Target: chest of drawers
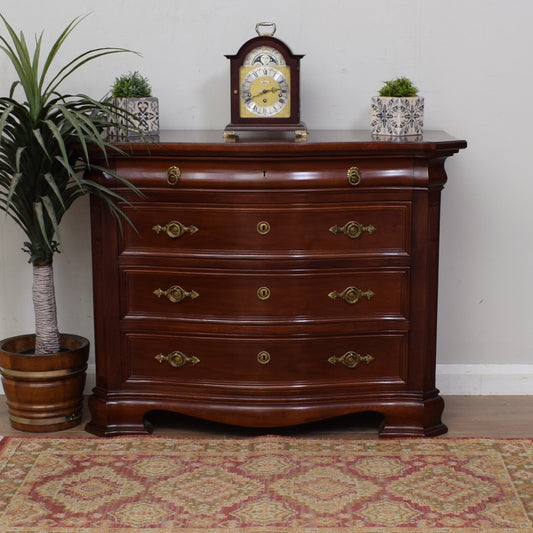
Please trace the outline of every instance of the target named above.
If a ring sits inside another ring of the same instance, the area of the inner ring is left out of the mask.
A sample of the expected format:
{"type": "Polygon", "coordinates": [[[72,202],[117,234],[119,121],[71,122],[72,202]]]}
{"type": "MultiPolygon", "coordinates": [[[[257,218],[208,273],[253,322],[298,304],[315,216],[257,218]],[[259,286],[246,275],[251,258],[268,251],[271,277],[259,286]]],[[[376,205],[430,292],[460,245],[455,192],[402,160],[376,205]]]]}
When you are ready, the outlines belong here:
{"type": "Polygon", "coordinates": [[[306,141],[252,139],[225,143],[220,132],[163,132],[159,145],[123,144],[127,156],[111,156],[109,167],[135,184],[144,193],[141,198],[104,174],[93,177],[118,191],[129,203],[120,204],[136,228],[118,224],[105,205],[95,199],[91,206],[95,317],[96,385],[89,403],[92,418],[86,429],[101,436],[147,432],[142,419],[151,410],[168,410],[220,422],[250,427],[274,427],[298,424],[360,411],[375,411],[384,415],[380,436],[434,436],[447,430],[440,420],[444,404],[435,387],[435,360],[440,194],[446,179],[444,160],[467,145],[440,132],[427,132],[422,139],[378,140],[363,132],[323,132],[312,132],[306,141]]]}

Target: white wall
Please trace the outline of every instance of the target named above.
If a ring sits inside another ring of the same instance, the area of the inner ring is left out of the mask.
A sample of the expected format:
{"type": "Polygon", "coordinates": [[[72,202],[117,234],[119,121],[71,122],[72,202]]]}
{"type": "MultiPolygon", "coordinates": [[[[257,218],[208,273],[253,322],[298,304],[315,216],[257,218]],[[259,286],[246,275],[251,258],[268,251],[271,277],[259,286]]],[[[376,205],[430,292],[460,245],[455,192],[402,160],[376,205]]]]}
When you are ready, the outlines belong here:
{"type": "MultiPolygon", "coordinates": [[[[224,54],[235,53],[243,42],[255,36],[254,25],[260,21],[276,21],[277,35],[296,53],[302,53],[302,117],[310,129],[368,129],[369,101],[384,80],[404,74],[414,79],[426,99],[426,129],[442,129],[469,142],[469,148],[447,161],[449,181],[443,194],[441,242],[438,361],[443,374],[455,368],[454,378],[442,381],[456,386],[462,367],[487,369],[487,365],[520,365],[520,375],[506,367],[490,366],[492,371],[519,375],[525,393],[533,393],[532,339],[533,253],[532,236],[533,214],[529,206],[533,193],[533,157],[531,128],[533,112],[528,100],[517,100],[533,86],[533,69],[531,65],[533,4],[530,0],[293,0],[257,3],[246,0],[158,0],[152,3],[136,0],[46,0],[9,0],[0,10],[12,25],[30,36],[44,28],[48,43],[75,16],[91,13],[75,32],[61,60],[96,46],[121,46],[139,51],[143,58],[128,54],[103,59],[74,76],[62,89],[103,97],[116,75],[137,69],[150,78],[155,93],[160,99],[162,129],[223,129],[229,119],[229,63],[224,54]]],[[[54,261],[61,329],[92,337],[92,305],[88,203],[82,200],[65,220],[62,228],[65,251],[54,261]]],[[[0,337],[32,331],[31,272],[21,248],[22,234],[2,217],[0,224],[0,337]]],[[[14,76],[6,59],[0,56],[0,94],[7,94],[14,76]]],[[[491,392],[516,392],[512,379],[491,392]]],[[[467,381],[460,392],[469,392],[467,381]]]]}

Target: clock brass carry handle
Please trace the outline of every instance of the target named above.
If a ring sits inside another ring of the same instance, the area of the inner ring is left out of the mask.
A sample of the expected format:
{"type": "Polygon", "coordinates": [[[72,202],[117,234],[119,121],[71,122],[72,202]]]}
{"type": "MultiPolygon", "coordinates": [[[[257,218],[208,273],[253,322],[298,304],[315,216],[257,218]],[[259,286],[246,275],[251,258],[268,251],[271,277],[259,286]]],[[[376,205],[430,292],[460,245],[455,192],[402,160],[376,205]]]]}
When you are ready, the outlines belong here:
{"type": "Polygon", "coordinates": [[[272,22],[260,22],[256,24],[255,30],[260,37],[265,36],[271,37],[275,34],[276,30],[276,24],[272,22]],[[265,28],[270,28],[270,31],[265,31],[265,28]]]}
{"type": "Polygon", "coordinates": [[[328,360],[330,364],[334,365],[339,362],[348,368],[352,369],[358,366],[359,363],[363,362],[368,364],[375,359],[369,354],[363,356],[353,351],[348,351],[343,355],[339,357],[335,356],[331,356],[328,360]]]}
{"type": "Polygon", "coordinates": [[[167,355],[159,354],[154,357],[159,363],[168,362],[172,367],[177,368],[183,367],[187,364],[195,365],[199,363],[200,359],[195,356],[190,357],[186,355],[179,351],[175,351],[167,355]]]}
{"type": "Polygon", "coordinates": [[[362,291],[362,290],[356,287],[350,286],[345,289],[340,293],[333,291],[328,294],[329,298],[334,300],[341,299],[347,303],[351,305],[356,304],[362,297],[366,297],[369,300],[376,294],[371,290],[362,291]]]}
{"type": "Polygon", "coordinates": [[[179,167],[175,166],[172,166],[168,168],[167,173],[167,183],[171,185],[175,185],[178,183],[181,176],[181,171],[179,167]]]}
{"type": "Polygon", "coordinates": [[[186,291],[178,285],[175,285],[166,290],[163,290],[159,288],[152,293],[159,298],[165,296],[172,303],[178,303],[188,298],[192,300],[198,297],[199,293],[194,290],[186,291]]]}
{"type": "Polygon", "coordinates": [[[344,226],[340,227],[336,225],[332,226],[329,231],[334,234],[341,233],[352,239],[357,239],[363,232],[367,232],[370,236],[377,229],[372,225],[364,226],[358,222],[354,221],[348,221],[344,226]]]}
{"type": "Polygon", "coordinates": [[[361,180],[361,174],[359,168],[355,166],[348,168],[347,175],[348,181],[350,185],[355,186],[359,185],[359,184],[361,180]]]}
{"type": "Polygon", "coordinates": [[[169,238],[175,239],[180,237],[186,233],[194,234],[199,230],[195,225],[187,226],[183,225],[180,221],[172,221],[164,226],[158,225],[153,226],[152,230],[158,234],[162,232],[166,233],[169,238]]]}

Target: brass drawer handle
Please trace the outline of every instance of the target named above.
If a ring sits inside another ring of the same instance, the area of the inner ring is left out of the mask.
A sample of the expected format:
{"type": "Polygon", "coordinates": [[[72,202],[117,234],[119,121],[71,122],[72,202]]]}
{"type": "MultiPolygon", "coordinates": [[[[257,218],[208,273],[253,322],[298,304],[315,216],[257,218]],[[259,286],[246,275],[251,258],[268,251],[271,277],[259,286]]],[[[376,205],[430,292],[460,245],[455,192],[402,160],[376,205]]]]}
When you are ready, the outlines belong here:
{"type": "Polygon", "coordinates": [[[159,288],[154,291],[153,290],[153,294],[160,298],[162,296],[167,297],[170,302],[174,303],[178,303],[182,301],[187,298],[194,299],[198,297],[199,293],[194,290],[186,291],[178,285],[175,285],[166,290],[163,290],[159,288]]]}
{"type": "Polygon", "coordinates": [[[364,362],[368,365],[374,358],[368,354],[363,356],[353,351],[349,351],[340,357],[332,356],[328,358],[328,362],[334,366],[337,362],[341,363],[351,369],[357,367],[359,363],[364,362]]]}
{"type": "Polygon", "coordinates": [[[167,183],[171,185],[176,185],[178,182],[181,176],[181,171],[179,167],[175,166],[172,166],[168,168],[167,173],[167,183]]]}
{"type": "Polygon", "coordinates": [[[264,235],[268,234],[271,228],[270,224],[266,221],[260,221],[257,225],[257,230],[259,234],[264,235]]]}
{"type": "Polygon", "coordinates": [[[262,351],[258,353],[257,358],[257,359],[260,364],[267,364],[270,362],[271,358],[270,353],[266,351],[262,351]]]}
{"type": "Polygon", "coordinates": [[[358,186],[361,180],[361,174],[359,168],[355,166],[352,167],[347,170],[347,176],[349,184],[353,186],[358,186]]]}
{"type": "Polygon", "coordinates": [[[341,233],[352,239],[357,239],[363,232],[367,232],[370,236],[377,229],[372,225],[364,226],[358,222],[354,221],[348,221],[344,226],[340,227],[336,225],[332,226],[329,231],[334,234],[341,233]]]}
{"type": "Polygon", "coordinates": [[[260,287],[257,291],[257,295],[260,300],[266,300],[270,298],[271,292],[269,288],[267,287],[260,287]]]}
{"type": "Polygon", "coordinates": [[[186,355],[179,351],[175,351],[167,355],[159,354],[154,357],[159,363],[168,362],[173,367],[178,368],[183,366],[187,364],[195,365],[201,362],[199,358],[195,356],[190,357],[186,355]]]}
{"type": "Polygon", "coordinates": [[[198,231],[198,229],[195,225],[187,226],[183,225],[180,221],[172,221],[164,226],[158,225],[153,226],[152,230],[158,234],[162,232],[166,233],[169,238],[175,239],[180,237],[188,232],[192,235],[198,231]]]}
{"type": "Polygon", "coordinates": [[[354,304],[358,302],[362,297],[366,297],[369,301],[375,294],[372,290],[363,291],[356,287],[350,286],[345,289],[340,293],[333,291],[328,294],[329,298],[335,300],[340,298],[344,301],[349,304],[354,304]]]}

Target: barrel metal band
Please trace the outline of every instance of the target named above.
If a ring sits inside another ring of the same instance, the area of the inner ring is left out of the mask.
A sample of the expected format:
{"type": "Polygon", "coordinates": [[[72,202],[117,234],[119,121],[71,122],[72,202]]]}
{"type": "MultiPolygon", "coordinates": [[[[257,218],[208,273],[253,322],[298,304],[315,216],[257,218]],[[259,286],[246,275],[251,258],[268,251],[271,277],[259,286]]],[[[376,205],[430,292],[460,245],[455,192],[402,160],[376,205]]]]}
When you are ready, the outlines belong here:
{"type": "Polygon", "coordinates": [[[81,418],[81,411],[77,411],[70,415],[66,416],[51,418],[42,418],[36,419],[26,418],[10,415],[10,420],[17,423],[29,425],[39,426],[52,425],[60,423],[69,422],[76,420],[81,418]]]}
{"type": "Polygon", "coordinates": [[[83,372],[87,369],[87,365],[84,365],[84,367],[58,370],[37,372],[35,371],[21,371],[2,368],[0,366],[0,371],[3,375],[11,377],[34,378],[50,378],[61,377],[78,374],[78,373],[83,372]]]}

